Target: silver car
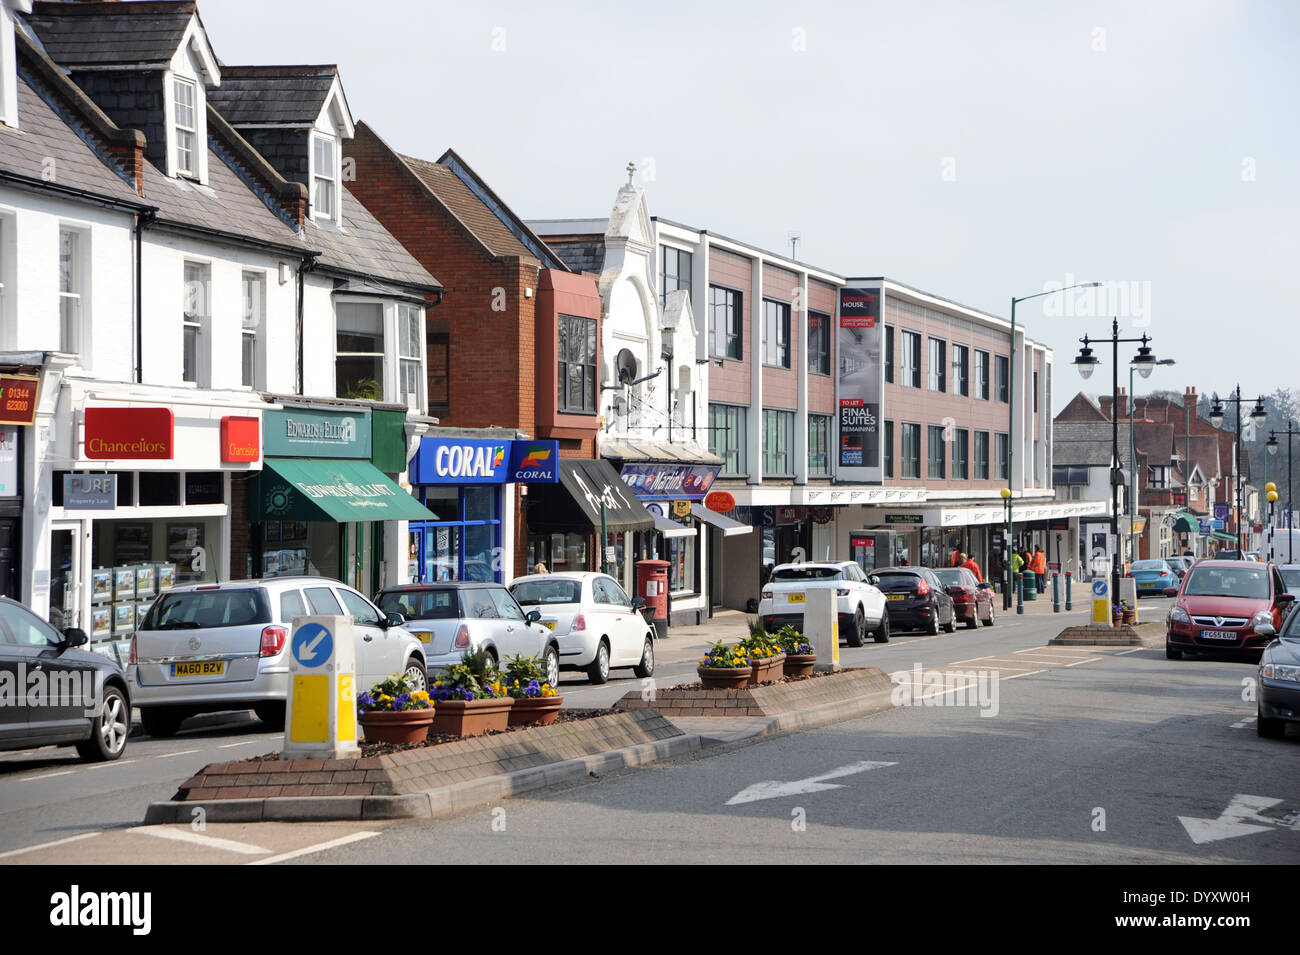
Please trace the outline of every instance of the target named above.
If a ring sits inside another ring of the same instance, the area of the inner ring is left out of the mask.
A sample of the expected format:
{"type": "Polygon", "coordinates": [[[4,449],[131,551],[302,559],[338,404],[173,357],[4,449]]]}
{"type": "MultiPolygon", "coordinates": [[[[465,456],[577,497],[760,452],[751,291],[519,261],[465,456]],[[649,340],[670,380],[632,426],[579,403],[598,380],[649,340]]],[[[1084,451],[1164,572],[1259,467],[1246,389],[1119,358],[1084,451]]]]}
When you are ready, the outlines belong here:
{"type": "Polygon", "coordinates": [[[376,597],[384,612],[400,614],[409,620],[408,627],[424,645],[430,672],[458,663],[466,652],[484,649],[499,663],[507,657],[520,654],[542,659],[548,683],[557,687],[559,676],[559,642],[551,631],[537,622],[541,616],[535,611],[526,614],[503,584],[456,581],[405,585],[386,589],[376,597]]]}
{"type": "Polygon", "coordinates": [[[317,577],[279,577],[262,580],[190,585],[171,589],[157,598],[132,641],[127,673],[133,703],[139,707],[144,731],[153,737],[173,736],[184,719],[197,713],[251,708],[267,724],[278,729],[284,724],[290,657],[289,640],[293,617],[314,614],[351,616],[354,622],[357,687],[367,689],[394,672],[405,672],[421,690],[427,687],[424,647],[397,616],[384,614],[366,598],[338,581],[317,577]]]}

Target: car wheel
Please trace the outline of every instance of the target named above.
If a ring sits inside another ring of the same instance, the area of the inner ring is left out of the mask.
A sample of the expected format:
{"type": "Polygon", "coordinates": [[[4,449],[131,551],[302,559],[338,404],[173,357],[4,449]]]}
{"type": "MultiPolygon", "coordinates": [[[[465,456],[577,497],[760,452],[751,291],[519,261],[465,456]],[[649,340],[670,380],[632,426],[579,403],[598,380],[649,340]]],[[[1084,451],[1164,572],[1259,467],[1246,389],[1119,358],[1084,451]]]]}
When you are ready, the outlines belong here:
{"type": "Polygon", "coordinates": [[[1257,717],[1257,735],[1262,738],[1277,739],[1283,738],[1285,734],[1285,723],[1283,720],[1274,718],[1266,718],[1261,715],[1257,717]]]}
{"type": "Polygon", "coordinates": [[[404,671],[404,675],[413,687],[412,692],[427,691],[428,686],[427,673],[424,665],[417,657],[412,657],[408,660],[404,671]]]}
{"type": "Polygon", "coordinates": [[[956,623],[955,607],[950,610],[950,615],[948,623],[943,628],[945,633],[951,633],[955,631],[956,623]]]}
{"type": "Polygon", "coordinates": [[[1180,660],[1184,657],[1182,651],[1176,650],[1166,641],[1165,652],[1166,658],[1172,660],[1180,660]]]}
{"type": "Polygon", "coordinates": [[[587,668],[587,673],[590,683],[594,685],[600,685],[607,682],[609,674],[609,651],[608,644],[602,639],[598,646],[595,658],[587,668]]]}
{"type": "Polygon", "coordinates": [[[124,751],[130,729],[130,718],[124,694],[117,687],[106,686],[98,715],[92,723],[90,739],[77,744],[76,748],[81,758],[92,761],[108,761],[118,759],[124,751]]]}
{"type": "Polygon", "coordinates": [[[155,738],[168,738],[176,734],[185,717],[184,713],[173,708],[166,707],[141,708],[141,718],[142,726],[146,734],[155,738]]]}
{"type": "Polygon", "coordinates": [[[548,646],[544,652],[543,658],[546,681],[553,688],[557,688],[559,679],[559,660],[557,650],[552,646],[548,646]]]}
{"type": "Polygon", "coordinates": [[[265,724],[267,729],[273,731],[283,730],[286,718],[286,703],[266,703],[254,707],[254,711],[260,721],[265,724]]]}
{"type": "Polygon", "coordinates": [[[938,635],[940,631],[940,626],[937,612],[937,608],[933,608],[930,617],[926,632],[930,635],[938,635]]]}
{"type": "Polygon", "coordinates": [[[978,610],[976,609],[971,618],[966,623],[967,629],[977,629],[979,625],[978,610]]]}
{"type": "Polygon", "coordinates": [[[984,623],[985,627],[990,627],[994,625],[995,621],[995,609],[990,601],[988,616],[984,623]]]}
{"type": "Polygon", "coordinates": [[[874,634],[873,638],[876,643],[887,643],[889,640],[889,620],[887,611],[883,611],[880,625],[879,625],[874,634]]]}
{"type": "Polygon", "coordinates": [[[865,616],[860,605],[855,612],[852,629],[847,636],[847,642],[850,647],[862,647],[866,631],[865,622],[865,616]]]}
{"type": "Polygon", "coordinates": [[[653,641],[647,637],[644,643],[641,661],[634,669],[635,675],[639,678],[648,678],[653,675],[655,666],[654,659],[653,641]]]}

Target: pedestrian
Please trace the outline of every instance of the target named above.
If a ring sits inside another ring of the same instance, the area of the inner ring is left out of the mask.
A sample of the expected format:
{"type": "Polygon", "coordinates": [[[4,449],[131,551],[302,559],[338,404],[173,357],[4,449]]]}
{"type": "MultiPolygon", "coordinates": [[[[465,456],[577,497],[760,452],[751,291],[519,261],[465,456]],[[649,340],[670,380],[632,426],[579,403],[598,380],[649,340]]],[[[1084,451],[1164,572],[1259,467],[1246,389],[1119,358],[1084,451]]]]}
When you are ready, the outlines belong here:
{"type": "Polygon", "coordinates": [[[962,562],[960,566],[972,572],[978,583],[983,583],[984,579],[979,565],[972,556],[962,554],[962,562]]]}
{"type": "Polygon", "coordinates": [[[954,547],[950,556],[950,567],[959,567],[965,558],[965,554],[961,552],[955,547],[954,547]]]}
{"type": "Polygon", "coordinates": [[[903,567],[907,567],[911,566],[908,558],[904,556],[900,561],[899,566],[903,567]]]}
{"type": "Polygon", "coordinates": [[[1047,562],[1045,553],[1040,545],[1036,547],[1032,560],[1032,568],[1037,577],[1037,592],[1042,595],[1045,591],[1047,572],[1047,562]]]}
{"type": "Polygon", "coordinates": [[[549,573],[548,569],[544,562],[539,561],[535,566],[533,570],[533,574],[543,575],[549,573]]]}
{"type": "Polygon", "coordinates": [[[1011,557],[1011,567],[1013,578],[1012,583],[1013,589],[1015,586],[1015,578],[1020,576],[1025,565],[1025,560],[1022,551],[1014,551],[1011,557]]]}

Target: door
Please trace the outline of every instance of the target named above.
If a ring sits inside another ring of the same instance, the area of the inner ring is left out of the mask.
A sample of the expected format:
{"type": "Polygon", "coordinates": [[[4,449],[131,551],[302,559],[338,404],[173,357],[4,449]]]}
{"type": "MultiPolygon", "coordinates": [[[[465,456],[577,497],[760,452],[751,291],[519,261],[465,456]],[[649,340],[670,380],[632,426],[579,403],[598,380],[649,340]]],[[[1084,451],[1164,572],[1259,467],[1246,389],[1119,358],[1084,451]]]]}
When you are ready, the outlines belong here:
{"type": "MultiPolygon", "coordinates": [[[[0,678],[16,692],[19,687],[24,687],[26,680],[25,660],[14,638],[0,616],[0,678]]],[[[15,705],[17,700],[8,705],[0,705],[0,747],[9,742],[28,738],[29,730],[28,710],[24,696],[23,705],[15,705]]],[[[0,615],[9,606],[0,601],[0,615]]]]}
{"type": "Polygon", "coordinates": [[[35,741],[52,742],[84,738],[89,717],[83,713],[94,704],[94,668],[76,650],[60,650],[63,635],[26,609],[12,603],[0,602],[0,620],[13,645],[6,656],[16,660],[20,686],[29,694],[25,707],[19,707],[20,719],[24,710],[28,736],[35,741]]]}
{"type": "Polygon", "coordinates": [[[344,587],[337,587],[337,593],[354,624],[358,657],[364,654],[366,658],[365,667],[358,658],[357,669],[364,672],[368,681],[365,690],[391,673],[400,672],[404,667],[404,637],[382,625],[383,619],[372,605],[357,593],[344,587]]]}
{"type": "Polygon", "coordinates": [[[606,631],[610,637],[610,666],[627,665],[635,645],[637,659],[639,663],[641,643],[640,638],[640,628],[635,628],[630,602],[622,588],[611,578],[600,577],[593,579],[593,597],[606,631]]]}
{"type": "Polygon", "coordinates": [[[81,581],[80,526],[76,524],[62,524],[56,523],[51,531],[49,580],[50,584],[50,604],[49,621],[60,633],[70,627],[79,627],[79,609],[81,602],[81,581]]]}
{"type": "Polygon", "coordinates": [[[20,585],[19,566],[21,548],[20,518],[0,518],[0,596],[6,596],[16,600],[21,600],[19,589],[20,585]]]}
{"type": "Polygon", "coordinates": [[[521,654],[533,657],[540,656],[542,645],[542,637],[527,624],[523,613],[516,602],[504,587],[489,589],[501,626],[500,651],[502,655],[500,662],[504,662],[505,656],[521,654]]]}

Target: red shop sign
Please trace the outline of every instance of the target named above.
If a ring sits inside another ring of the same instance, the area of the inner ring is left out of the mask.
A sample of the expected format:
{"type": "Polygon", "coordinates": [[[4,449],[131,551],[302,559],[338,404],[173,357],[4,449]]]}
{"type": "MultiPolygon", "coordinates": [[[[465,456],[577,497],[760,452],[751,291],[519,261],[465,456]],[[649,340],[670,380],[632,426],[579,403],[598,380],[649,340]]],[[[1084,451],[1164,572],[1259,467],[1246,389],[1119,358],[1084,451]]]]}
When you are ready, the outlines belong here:
{"type": "Polygon", "coordinates": [[[720,513],[726,513],[732,511],[735,507],[735,497],[729,492],[720,490],[709,493],[704,499],[704,504],[707,509],[720,513]]]}
{"type": "Polygon", "coordinates": [[[174,415],[171,409],[158,407],[142,408],[110,408],[94,407],[85,409],[85,458],[99,460],[170,460],[174,452],[174,415]]]}
{"type": "Polygon", "coordinates": [[[220,422],[221,459],[224,462],[256,462],[260,456],[260,419],[256,417],[232,416],[224,416],[220,422]]]}
{"type": "Polygon", "coordinates": [[[0,375],[0,424],[25,425],[33,425],[36,411],[39,378],[34,376],[0,375]]]}

